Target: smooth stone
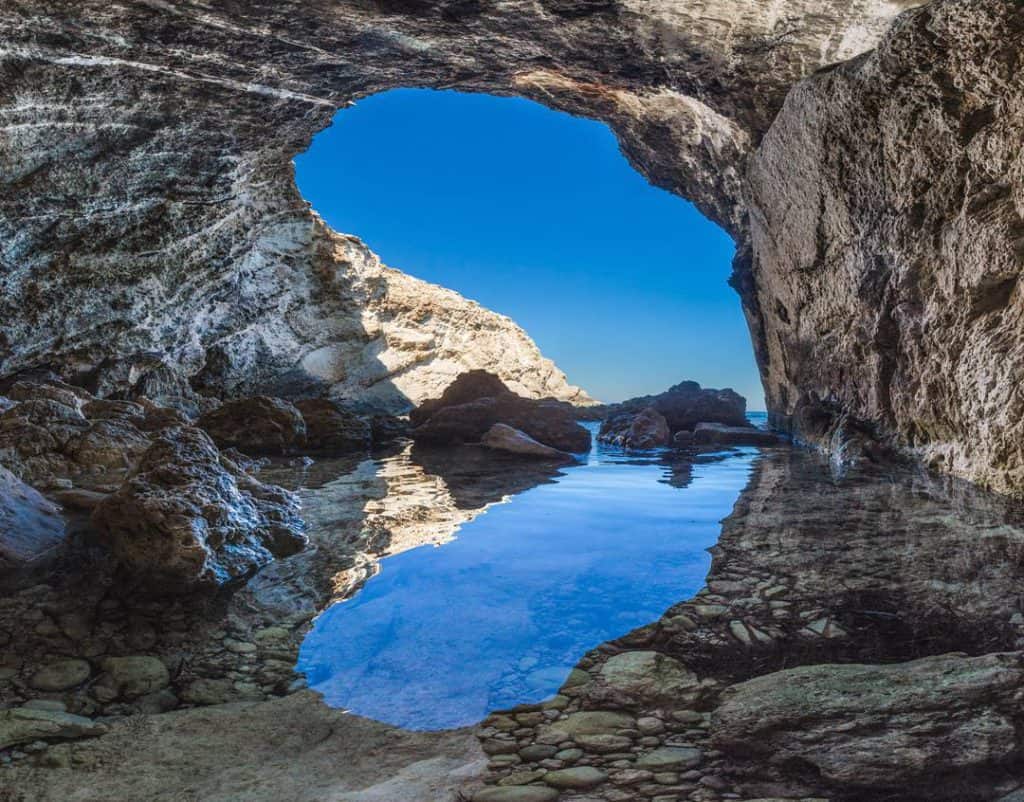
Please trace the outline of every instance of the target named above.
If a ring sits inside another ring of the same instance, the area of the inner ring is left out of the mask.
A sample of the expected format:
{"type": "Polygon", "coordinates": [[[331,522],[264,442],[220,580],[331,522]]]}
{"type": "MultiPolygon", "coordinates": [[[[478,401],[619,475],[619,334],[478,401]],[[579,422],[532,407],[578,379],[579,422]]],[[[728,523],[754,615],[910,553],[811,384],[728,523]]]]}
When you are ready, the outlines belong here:
{"type": "Polygon", "coordinates": [[[652,769],[668,769],[685,770],[697,767],[703,761],[703,754],[700,749],[689,747],[663,747],[644,754],[636,762],[637,767],[652,769]]]}
{"type": "Polygon", "coordinates": [[[68,659],[55,662],[45,666],[38,670],[32,677],[29,684],[33,689],[46,692],[53,692],[66,690],[80,685],[91,676],[91,668],[88,662],[80,659],[68,659]]]}
{"type": "Polygon", "coordinates": [[[102,664],[105,675],[100,681],[103,685],[115,687],[118,694],[129,699],[153,693],[167,687],[170,682],[170,675],[164,663],[158,658],[150,656],[109,657],[102,664]]]}
{"type": "Polygon", "coordinates": [[[537,744],[531,744],[518,751],[519,756],[525,760],[530,761],[537,761],[552,757],[557,752],[557,748],[551,745],[537,744]]]}
{"type": "Polygon", "coordinates": [[[594,787],[606,781],[609,775],[591,766],[580,766],[548,772],[544,778],[545,782],[555,788],[564,789],[585,789],[594,787]]]}
{"type": "Polygon", "coordinates": [[[550,725],[551,729],[572,736],[598,734],[613,734],[619,730],[633,728],[635,721],[633,717],[625,713],[610,711],[584,711],[571,714],[564,719],[554,722],[550,725]]]}
{"type": "Polygon", "coordinates": [[[0,749],[41,740],[59,738],[63,739],[95,736],[107,732],[107,727],[87,718],[60,712],[28,708],[15,708],[0,711],[0,749]]]}
{"type": "Polygon", "coordinates": [[[581,734],[574,737],[575,742],[586,751],[604,754],[627,751],[633,742],[627,737],[608,734],[597,734],[591,735],[581,734]]]}
{"type": "Polygon", "coordinates": [[[613,656],[602,667],[599,676],[602,683],[592,691],[619,704],[637,704],[650,705],[688,703],[695,701],[699,695],[699,678],[678,660],[655,651],[630,651],[613,656]]]}
{"type": "Polygon", "coordinates": [[[560,796],[555,789],[541,786],[504,786],[502,787],[488,787],[475,792],[472,797],[472,802],[553,802],[560,796]]]}

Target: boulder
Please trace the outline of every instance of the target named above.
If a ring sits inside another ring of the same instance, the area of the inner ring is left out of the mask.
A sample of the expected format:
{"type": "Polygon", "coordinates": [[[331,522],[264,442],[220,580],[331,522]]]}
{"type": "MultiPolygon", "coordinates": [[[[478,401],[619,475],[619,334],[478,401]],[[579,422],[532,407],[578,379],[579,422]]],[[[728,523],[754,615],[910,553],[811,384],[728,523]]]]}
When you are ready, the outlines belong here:
{"type": "Polygon", "coordinates": [[[206,432],[220,447],[234,447],[251,454],[281,455],[295,452],[301,448],[306,439],[306,428],[302,413],[292,404],[282,399],[265,396],[255,396],[226,402],[218,408],[200,416],[195,425],[206,432]]]}
{"type": "Polygon", "coordinates": [[[167,667],[159,658],[153,656],[139,655],[133,656],[108,658],[102,662],[103,673],[94,686],[94,693],[99,699],[101,694],[110,700],[118,698],[133,699],[164,689],[170,684],[170,677],[167,667]]]}
{"type": "Polygon", "coordinates": [[[411,411],[409,416],[411,425],[415,427],[424,423],[434,414],[442,408],[462,405],[483,398],[490,398],[510,392],[507,386],[496,376],[484,370],[472,370],[460,375],[445,389],[440,398],[427,400],[411,411]]]}
{"type": "Polygon", "coordinates": [[[701,422],[694,428],[692,442],[696,445],[735,445],[766,446],[777,445],[781,442],[779,437],[771,432],[749,426],[729,426],[718,423],[708,422],[701,422]]]}
{"type": "Polygon", "coordinates": [[[665,417],[651,406],[637,413],[625,412],[617,414],[605,419],[598,434],[598,440],[626,449],[645,450],[666,446],[670,443],[671,434],[665,417]]]}
{"type": "Polygon", "coordinates": [[[64,453],[82,468],[92,470],[112,470],[127,469],[134,465],[149,446],[151,440],[136,428],[132,423],[122,419],[101,419],[91,423],[89,428],[74,436],[66,445],[64,453]]]}
{"type": "Polygon", "coordinates": [[[78,686],[88,680],[92,673],[90,665],[87,661],[75,658],[70,658],[53,662],[43,666],[36,671],[31,678],[29,684],[35,690],[46,692],[57,692],[67,690],[78,686]]]}
{"type": "Polygon", "coordinates": [[[904,787],[945,774],[962,774],[972,769],[988,770],[1017,758],[1021,746],[1017,737],[1022,717],[1018,700],[1024,689],[1024,669],[1020,653],[968,657],[962,654],[946,654],[894,665],[820,664],[776,672],[735,685],[726,692],[724,703],[713,713],[711,730],[715,747],[741,760],[765,760],[779,766],[809,765],[824,779],[849,789],[904,787]]]}
{"type": "Polygon", "coordinates": [[[356,414],[346,409],[337,401],[324,398],[297,400],[295,406],[301,414],[305,425],[305,451],[312,453],[337,454],[366,450],[372,445],[371,425],[356,414]]]}
{"type": "MultiPolygon", "coordinates": [[[[494,396],[483,397],[449,406],[439,406],[437,402],[427,402],[423,405],[435,411],[412,431],[411,436],[418,441],[439,445],[447,445],[479,442],[494,424],[502,423],[519,430],[539,442],[562,451],[577,453],[590,450],[590,433],[576,422],[572,406],[549,399],[539,400],[525,399],[506,390],[494,396]]],[[[419,414],[414,419],[421,420],[423,415],[419,414]]]]}
{"type": "Polygon", "coordinates": [[[4,468],[0,466],[0,574],[41,563],[65,541],[65,524],[58,507],[4,468]]]}
{"type": "Polygon", "coordinates": [[[691,447],[694,442],[694,436],[693,432],[685,430],[680,430],[673,435],[672,440],[672,445],[674,448],[681,449],[691,447]]]}
{"type": "Polygon", "coordinates": [[[523,432],[503,423],[497,423],[492,426],[481,439],[481,443],[488,448],[524,457],[564,462],[574,461],[573,455],[544,445],[523,432]]]}
{"type": "Polygon", "coordinates": [[[654,651],[628,651],[610,657],[604,664],[586,691],[587,697],[594,702],[605,702],[614,706],[624,708],[688,707],[697,702],[701,694],[700,679],[683,664],[670,656],[654,651]]]}
{"type": "Polygon", "coordinates": [[[91,519],[118,561],[155,591],[182,591],[199,587],[213,587],[244,576],[275,558],[298,552],[306,543],[296,497],[283,489],[258,482],[221,457],[211,438],[197,428],[181,427],[164,430],[142,456],[138,466],[121,488],[98,505],[91,519]]]}
{"type": "Polygon", "coordinates": [[[84,717],[61,712],[22,707],[0,711],[0,750],[41,740],[82,738],[101,735],[107,731],[106,726],[84,717]]]}
{"type": "Polygon", "coordinates": [[[704,421],[721,423],[732,426],[749,426],[746,416],[746,399],[731,389],[721,389],[701,388],[697,382],[684,381],[657,395],[634,398],[608,408],[609,416],[619,413],[638,414],[647,408],[652,408],[665,417],[669,430],[673,433],[682,430],[693,430],[697,424],[704,421]]]}

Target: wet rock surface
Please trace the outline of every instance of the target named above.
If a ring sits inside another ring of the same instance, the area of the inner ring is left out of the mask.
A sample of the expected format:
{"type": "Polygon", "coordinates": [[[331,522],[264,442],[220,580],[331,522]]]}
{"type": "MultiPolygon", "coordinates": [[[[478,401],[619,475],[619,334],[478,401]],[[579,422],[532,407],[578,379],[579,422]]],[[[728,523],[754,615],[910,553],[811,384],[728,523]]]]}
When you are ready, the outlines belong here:
{"type": "Polygon", "coordinates": [[[570,462],[574,459],[571,454],[545,445],[535,440],[525,433],[499,422],[488,429],[481,440],[481,444],[490,449],[517,455],[524,457],[561,462],[570,462]]]}
{"type": "Polygon", "coordinates": [[[116,491],[97,505],[91,520],[114,557],[128,573],[127,582],[139,581],[156,591],[184,592],[241,578],[277,557],[288,556],[302,549],[306,542],[297,499],[285,490],[259,482],[222,457],[208,436],[197,428],[181,427],[166,430],[150,445],[126,482],[116,491]]]}

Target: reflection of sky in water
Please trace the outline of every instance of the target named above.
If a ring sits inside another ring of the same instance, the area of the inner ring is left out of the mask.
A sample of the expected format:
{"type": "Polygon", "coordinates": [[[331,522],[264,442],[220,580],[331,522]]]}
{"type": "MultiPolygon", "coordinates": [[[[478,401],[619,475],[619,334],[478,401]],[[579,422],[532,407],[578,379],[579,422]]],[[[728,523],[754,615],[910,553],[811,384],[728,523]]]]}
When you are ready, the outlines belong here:
{"type": "Polygon", "coordinates": [[[329,704],[363,716],[413,729],[439,729],[476,723],[491,710],[543,700],[556,692],[579,657],[594,646],[657,619],[666,608],[701,588],[711,560],[705,550],[715,542],[723,519],[746,483],[755,451],[747,448],[740,454],[694,466],[692,483],[683,489],[669,485],[667,467],[652,460],[626,460],[595,451],[586,465],[568,469],[557,483],[534,487],[463,526],[456,540],[440,548],[420,547],[384,560],[380,571],[355,598],[332,606],[319,617],[302,646],[298,667],[329,704]]]}

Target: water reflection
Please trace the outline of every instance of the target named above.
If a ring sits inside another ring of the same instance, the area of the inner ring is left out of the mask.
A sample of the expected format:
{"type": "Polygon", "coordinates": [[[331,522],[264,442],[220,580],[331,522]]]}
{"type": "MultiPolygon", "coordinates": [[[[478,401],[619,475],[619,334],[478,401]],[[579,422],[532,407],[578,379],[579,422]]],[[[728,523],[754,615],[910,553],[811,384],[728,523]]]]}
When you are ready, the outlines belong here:
{"type": "MultiPolygon", "coordinates": [[[[299,668],[328,703],[389,723],[416,729],[437,729],[475,723],[490,710],[545,699],[557,690],[575,663],[588,649],[657,618],[668,605],[696,591],[703,583],[710,560],[705,550],[715,542],[720,524],[746,483],[756,451],[748,449],[683,468],[658,456],[630,457],[595,449],[585,465],[569,468],[555,481],[523,492],[510,503],[494,506],[463,524],[458,538],[442,548],[416,547],[381,562],[380,572],[351,600],[332,606],[317,619],[300,652],[299,668]]],[[[446,465],[444,481],[453,483],[463,502],[472,497],[480,466],[465,468],[461,483],[446,465]]],[[[392,504],[390,496],[380,499],[386,508],[392,504]]]]}

